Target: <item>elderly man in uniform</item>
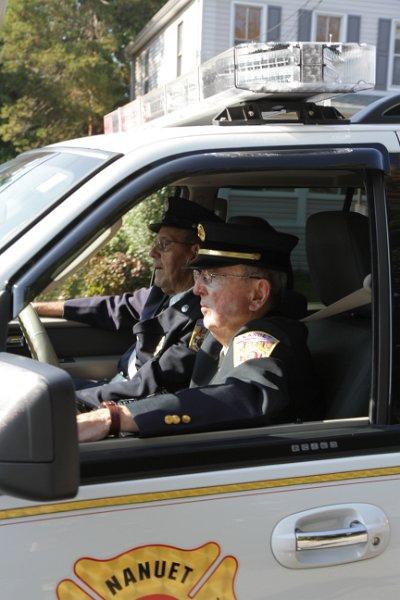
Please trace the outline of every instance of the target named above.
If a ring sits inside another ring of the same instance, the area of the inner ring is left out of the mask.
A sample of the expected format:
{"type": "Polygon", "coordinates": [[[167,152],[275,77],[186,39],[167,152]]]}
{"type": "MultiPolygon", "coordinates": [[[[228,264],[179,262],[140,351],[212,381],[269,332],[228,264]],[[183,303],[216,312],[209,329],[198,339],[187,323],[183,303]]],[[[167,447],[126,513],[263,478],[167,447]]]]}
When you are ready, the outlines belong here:
{"type": "Polygon", "coordinates": [[[210,332],[197,355],[190,388],[173,393],[160,394],[138,401],[125,400],[117,404],[106,402],[99,410],[77,416],[79,441],[92,441],[123,432],[135,432],[142,436],[183,433],[205,430],[244,427],[281,423],[320,417],[322,408],[318,404],[310,357],[306,344],[306,327],[301,323],[279,313],[281,295],[286,286],[286,275],[290,270],[290,253],[297,242],[297,237],[271,230],[270,225],[249,228],[236,224],[205,223],[197,228],[203,243],[193,267],[195,279],[194,293],[199,296],[205,325],[210,332]]]}
{"type": "Polygon", "coordinates": [[[128,397],[141,397],[167,390],[172,392],[185,387],[189,384],[196,353],[204,336],[199,300],[192,292],[193,282],[192,272],[185,267],[196,257],[200,241],[197,235],[197,223],[202,219],[222,222],[218,216],[196,203],[172,197],[168,199],[168,206],[160,223],[153,223],[148,226],[157,236],[150,251],[155,271],[153,286],[117,296],[84,298],[52,303],[36,303],[35,307],[41,316],[57,316],[110,330],[133,329],[134,343],[121,358],[118,365],[119,374],[109,383],[99,382],[76,382],[76,387],[88,388],[76,392],[80,409],[97,407],[101,401],[113,398],[115,393],[128,397]]]}

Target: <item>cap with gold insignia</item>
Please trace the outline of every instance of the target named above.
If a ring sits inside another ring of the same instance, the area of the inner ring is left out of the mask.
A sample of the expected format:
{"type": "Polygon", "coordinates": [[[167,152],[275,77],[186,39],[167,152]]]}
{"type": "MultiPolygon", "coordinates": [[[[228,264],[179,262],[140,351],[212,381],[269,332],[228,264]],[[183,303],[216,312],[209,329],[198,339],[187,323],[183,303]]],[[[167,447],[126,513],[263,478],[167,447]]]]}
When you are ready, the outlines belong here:
{"type": "Polygon", "coordinates": [[[149,224],[149,229],[156,233],[164,226],[169,227],[174,227],[182,229],[188,229],[197,232],[197,226],[200,221],[215,222],[224,222],[216,214],[204,207],[194,202],[183,198],[169,197],[167,201],[167,207],[160,222],[156,222],[149,224]]]}
{"type": "Polygon", "coordinates": [[[244,222],[202,222],[197,225],[202,237],[201,247],[195,261],[188,268],[203,269],[241,264],[257,266],[289,273],[291,272],[290,254],[298,242],[298,238],[293,235],[277,231],[266,221],[260,218],[256,218],[252,221],[244,222]]]}

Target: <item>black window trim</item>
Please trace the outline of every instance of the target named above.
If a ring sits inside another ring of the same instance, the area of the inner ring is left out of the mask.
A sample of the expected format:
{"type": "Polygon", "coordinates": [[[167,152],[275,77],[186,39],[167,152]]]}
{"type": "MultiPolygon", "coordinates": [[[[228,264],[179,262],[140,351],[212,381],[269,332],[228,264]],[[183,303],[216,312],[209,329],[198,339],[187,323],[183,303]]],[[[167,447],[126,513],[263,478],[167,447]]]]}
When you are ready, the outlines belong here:
{"type": "Polygon", "coordinates": [[[373,423],[383,425],[390,422],[391,404],[392,359],[392,298],[388,225],[387,202],[383,176],[382,172],[367,175],[367,194],[370,198],[370,210],[372,273],[373,296],[372,311],[373,349],[372,363],[374,367],[372,371],[372,401],[370,407],[370,417],[373,423]]]}

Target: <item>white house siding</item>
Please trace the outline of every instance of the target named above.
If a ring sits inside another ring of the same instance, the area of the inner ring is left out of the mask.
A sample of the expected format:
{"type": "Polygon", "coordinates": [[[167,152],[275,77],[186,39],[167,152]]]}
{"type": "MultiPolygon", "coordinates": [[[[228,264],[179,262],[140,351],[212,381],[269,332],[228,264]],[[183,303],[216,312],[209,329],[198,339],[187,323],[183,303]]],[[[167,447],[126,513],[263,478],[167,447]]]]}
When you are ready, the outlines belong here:
{"type": "Polygon", "coordinates": [[[203,0],[203,20],[201,50],[201,61],[202,63],[230,47],[231,11],[231,2],[224,0],[203,0]]]}
{"type": "Polygon", "coordinates": [[[136,96],[143,95],[145,72],[144,65],[146,52],[149,51],[150,90],[176,79],[177,75],[177,30],[179,22],[183,22],[182,74],[192,70],[198,66],[200,59],[199,50],[201,43],[201,0],[194,0],[162,30],[145,45],[141,48],[140,53],[135,56],[136,69],[135,74],[136,84],[135,88],[136,96]]]}

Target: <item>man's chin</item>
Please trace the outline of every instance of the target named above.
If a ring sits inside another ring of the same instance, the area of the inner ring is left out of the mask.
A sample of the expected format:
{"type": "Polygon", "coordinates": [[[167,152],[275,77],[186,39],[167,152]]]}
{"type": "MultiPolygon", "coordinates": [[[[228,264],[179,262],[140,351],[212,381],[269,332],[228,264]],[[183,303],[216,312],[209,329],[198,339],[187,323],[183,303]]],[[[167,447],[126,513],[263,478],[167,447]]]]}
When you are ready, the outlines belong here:
{"type": "Polygon", "coordinates": [[[163,281],[162,273],[158,270],[156,270],[155,273],[153,282],[155,283],[153,284],[159,287],[162,287],[163,281]]]}
{"type": "Polygon", "coordinates": [[[211,316],[208,311],[204,312],[202,310],[203,314],[203,323],[205,328],[212,332],[213,328],[213,320],[211,316]]]}

